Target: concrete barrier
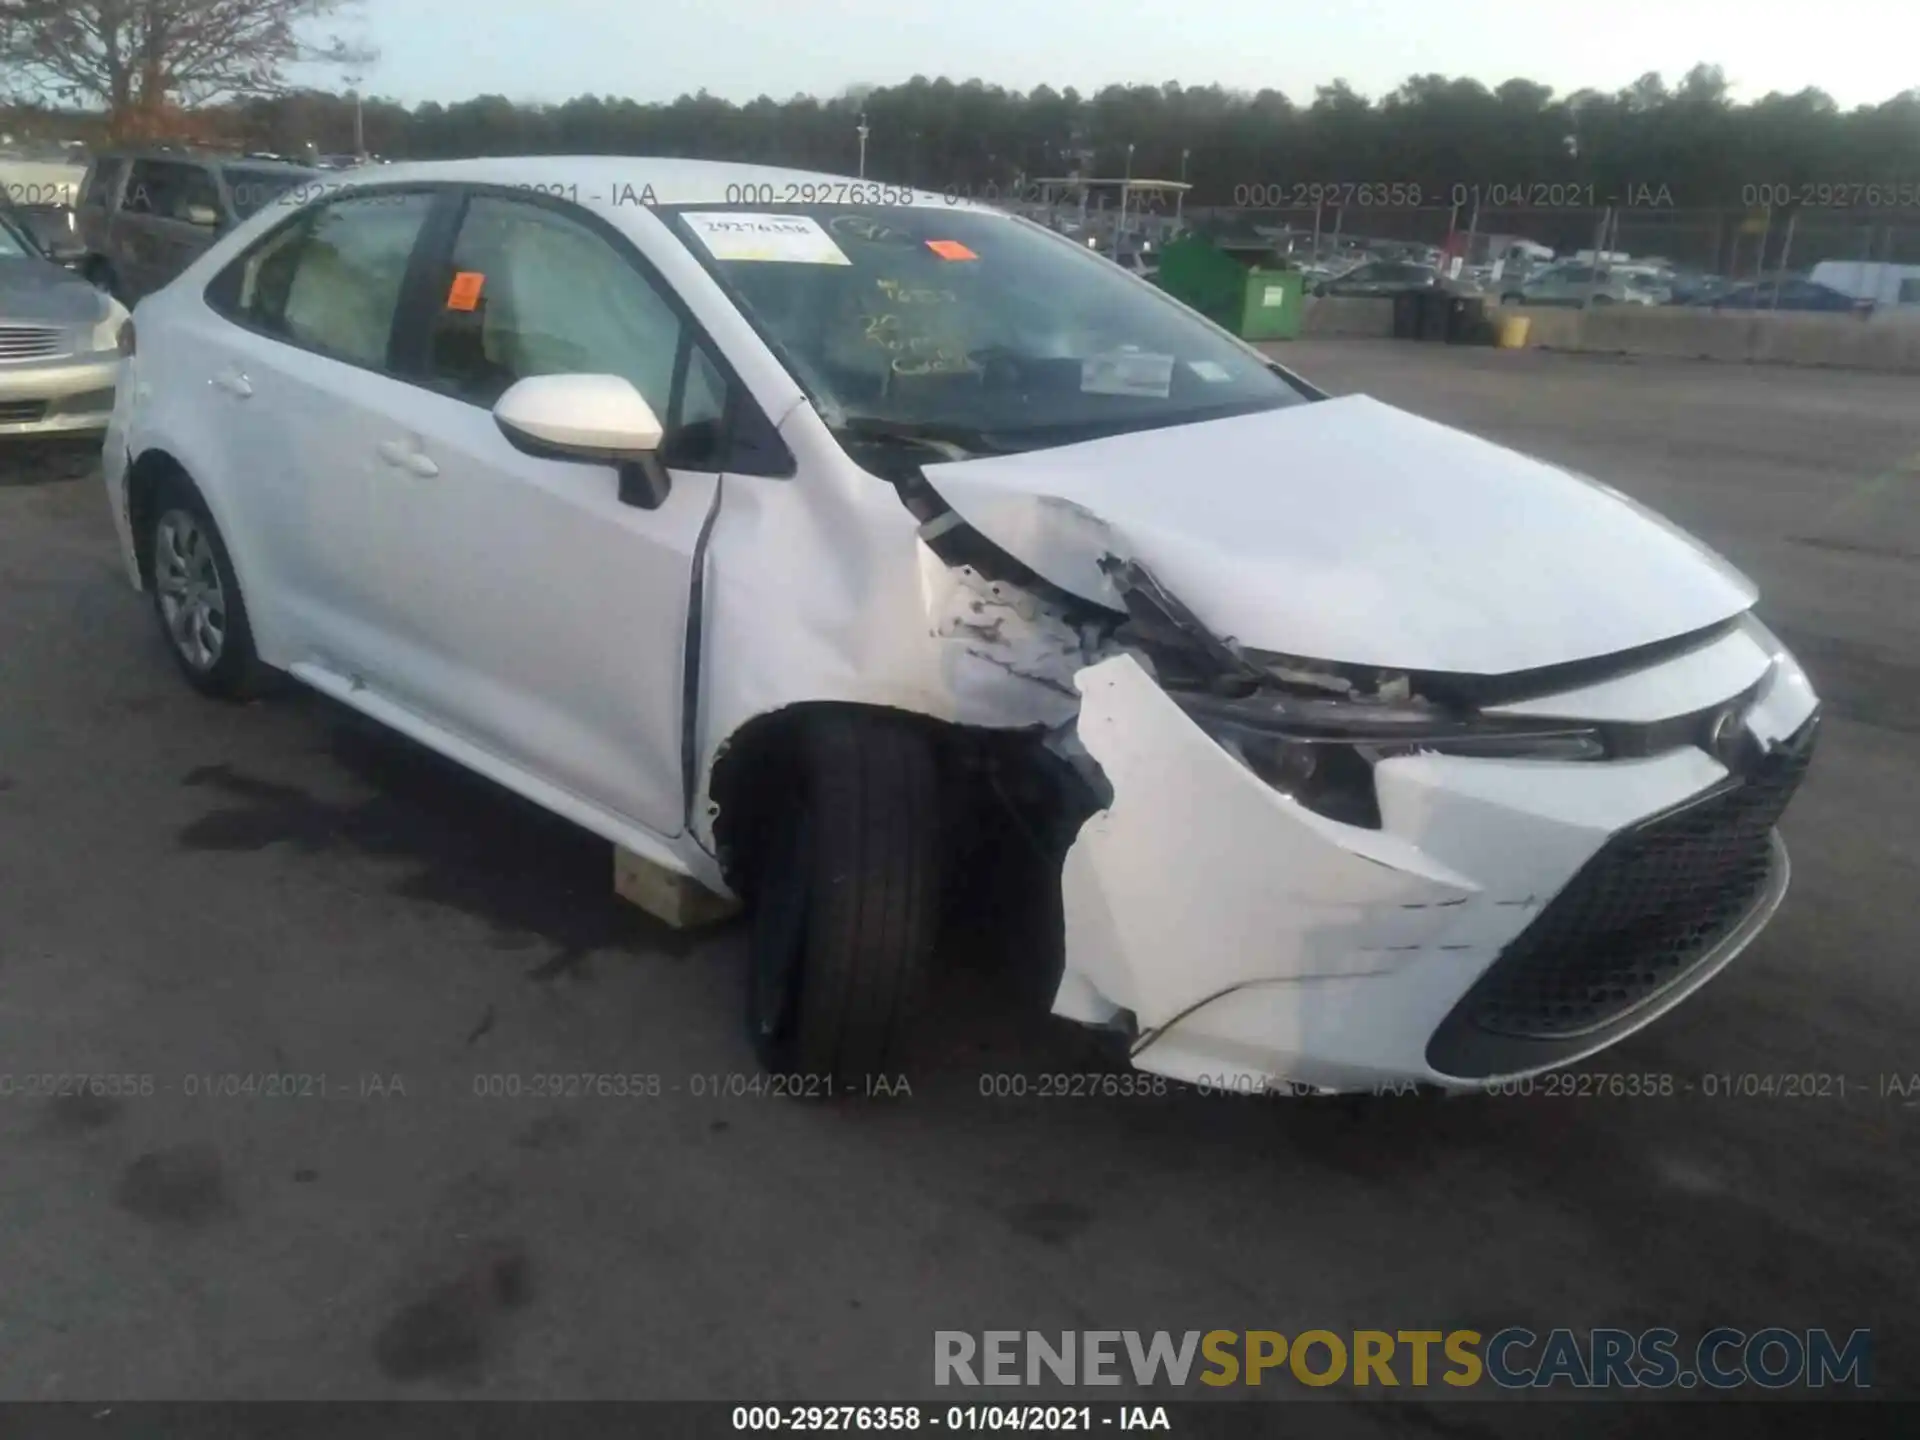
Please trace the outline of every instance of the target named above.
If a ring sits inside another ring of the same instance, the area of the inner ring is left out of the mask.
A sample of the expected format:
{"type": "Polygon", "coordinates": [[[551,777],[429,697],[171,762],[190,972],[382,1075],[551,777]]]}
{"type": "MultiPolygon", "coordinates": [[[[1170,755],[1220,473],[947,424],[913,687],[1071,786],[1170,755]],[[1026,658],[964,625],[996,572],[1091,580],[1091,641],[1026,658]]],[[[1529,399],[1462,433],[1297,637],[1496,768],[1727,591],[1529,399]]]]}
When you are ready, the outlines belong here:
{"type": "Polygon", "coordinates": [[[1393,301],[1389,299],[1353,297],[1309,296],[1304,301],[1301,335],[1308,338],[1386,338],[1391,336],[1393,327],[1393,301]]]}
{"type": "Polygon", "coordinates": [[[1613,304],[1573,312],[1580,318],[1575,340],[1568,348],[1605,352],[1736,361],[1746,360],[1751,353],[1753,317],[1746,314],[1722,313],[1685,307],[1649,307],[1613,304]]]}
{"type": "Polygon", "coordinates": [[[1509,307],[1501,313],[1526,314],[1533,320],[1529,342],[1533,347],[1582,352],[1863,369],[1909,373],[1920,372],[1920,315],[1887,312],[1867,319],[1842,314],[1717,311],[1707,308],[1604,305],[1584,309],[1569,307],[1509,307]]]}
{"type": "MultiPolygon", "coordinates": [[[[1718,311],[1708,308],[1615,304],[1583,308],[1571,306],[1498,306],[1492,312],[1495,322],[1507,315],[1525,315],[1530,321],[1527,348],[1752,363],[1768,363],[1920,373],[1920,311],[1883,311],[1866,319],[1843,314],[1718,311]]],[[[1386,338],[1392,335],[1393,301],[1384,298],[1308,297],[1304,303],[1301,334],[1304,338],[1386,338]]]]}

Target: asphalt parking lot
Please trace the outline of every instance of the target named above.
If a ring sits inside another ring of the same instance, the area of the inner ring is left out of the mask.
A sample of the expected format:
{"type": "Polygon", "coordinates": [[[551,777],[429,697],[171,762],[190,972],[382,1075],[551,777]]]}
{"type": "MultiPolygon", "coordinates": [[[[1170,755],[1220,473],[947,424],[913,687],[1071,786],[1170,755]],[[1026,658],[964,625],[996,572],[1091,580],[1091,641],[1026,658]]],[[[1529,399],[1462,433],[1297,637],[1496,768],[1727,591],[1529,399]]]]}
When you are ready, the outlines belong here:
{"type": "Polygon", "coordinates": [[[0,1098],[0,1399],[403,1397],[834,1399],[930,1398],[934,1330],[1645,1326],[1874,1329],[1876,1387],[1913,1395],[1920,1090],[1920,905],[1920,405],[1912,378],[1356,342],[1303,342],[1275,351],[1332,391],[1360,390],[1601,476],[1704,536],[1763,586],[1762,614],[1796,647],[1829,704],[1822,752],[1786,823],[1795,885],[1774,925],[1720,980],[1593,1068],[1675,1078],[1672,1095],[1326,1101],[984,1098],[981,1075],[1082,1067],[1074,1038],[1011,1004],[1019,963],[958,944],[912,1096],[825,1106],[721,1093],[752,1065],[737,1022],[744,945],[738,927],[680,938],[610,898],[607,847],[311,697],[292,692],[235,709],[196,699],[176,677],[141,599],[124,586],[97,477],[13,457],[0,488],[0,1071],[152,1077],[151,1095],[0,1098]],[[657,1097],[541,1099],[486,1096],[490,1076],[658,1075],[657,1097]],[[1824,1098],[1706,1095],[1706,1076],[1835,1076],[1824,1098]],[[309,1076],[295,1096],[222,1092],[233,1076],[309,1076]]]}

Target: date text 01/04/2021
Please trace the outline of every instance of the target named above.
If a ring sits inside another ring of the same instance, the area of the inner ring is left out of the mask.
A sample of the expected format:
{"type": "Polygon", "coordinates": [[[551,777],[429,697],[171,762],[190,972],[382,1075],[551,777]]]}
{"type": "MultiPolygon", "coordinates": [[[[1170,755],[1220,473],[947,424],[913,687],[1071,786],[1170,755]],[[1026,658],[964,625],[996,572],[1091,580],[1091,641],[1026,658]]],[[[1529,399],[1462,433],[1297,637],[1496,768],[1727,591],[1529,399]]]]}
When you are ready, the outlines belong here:
{"type": "Polygon", "coordinates": [[[1131,1404],[1069,1405],[978,1404],[945,1406],[911,1403],[900,1405],[746,1405],[733,1407],[731,1419],[734,1431],[818,1432],[946,1430],[951,1431],[1024,1431],[1078,1433],[1105,1430],[1171,1432],[1173,1427],[1165,1407],[1131,1404]]]}
{"type": "MultiPolygon", "coordinates": [[[[1920,1102],[1920,1072],[1849,1075],[1837,1072],[1704,1072],[1689,1078],[1667,1072],[1624,1072],[1552,1071],[1539,1074],[1477,1083],[1458,1093],[1495,1098],[1556,1099],[1709,1099],[1861,1102],[1866,1100],[1920,1102]]],[[[1243,1074],[1199,1078],[1195,1088],[1202,1093],[1278,1098],[1309,1098],[1322,1093],[1307,1085],[1243,1074]]],[[[1408,1096],[1426,1093],[1426,1087],[1410,1080],[1373,1086],[1374,1096],[1408,1096]]]]}

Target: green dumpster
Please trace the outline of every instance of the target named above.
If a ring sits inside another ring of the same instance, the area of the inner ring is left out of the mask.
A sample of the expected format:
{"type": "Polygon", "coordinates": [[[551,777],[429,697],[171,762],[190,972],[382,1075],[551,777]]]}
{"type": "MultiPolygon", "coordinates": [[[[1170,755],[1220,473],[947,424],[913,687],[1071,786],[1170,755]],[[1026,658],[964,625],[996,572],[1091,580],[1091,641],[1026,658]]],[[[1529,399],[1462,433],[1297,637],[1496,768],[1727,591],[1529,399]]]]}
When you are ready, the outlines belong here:
{"type": "Polygon", "coordinates": [[[1302,316],[1303,278],[1300,272],[1282,266],[1268,243],[1214,240],[1193,234],[1169,243],[1160,254],[1157,281],[1168,293],[1245,340],[1293,339],[1299,334],[1302,316]]]}

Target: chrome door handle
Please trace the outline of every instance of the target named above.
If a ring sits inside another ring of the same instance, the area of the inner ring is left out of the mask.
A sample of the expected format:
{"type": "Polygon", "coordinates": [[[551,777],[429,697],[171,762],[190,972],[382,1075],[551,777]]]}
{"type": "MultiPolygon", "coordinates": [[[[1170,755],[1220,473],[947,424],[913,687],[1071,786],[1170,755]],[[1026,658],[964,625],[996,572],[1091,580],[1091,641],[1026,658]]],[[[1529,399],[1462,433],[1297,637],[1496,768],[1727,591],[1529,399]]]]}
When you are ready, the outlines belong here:
{"type": "Polygon", "coordinates": [[[439,474],[439,467],[429,456],[411,447],[406,441],[388,440],[377,443],[376,449],[383,461],[396,468],[404,469],[412,474],[424,477],[432,477],[439,474]]]}
{"type": "Polygon", "coordinates": [[[245,374],[237,370],[229,369],[216,374],[210,382],[236,398],[245,399],[253,394],[252,386],[245,374]]]}

